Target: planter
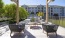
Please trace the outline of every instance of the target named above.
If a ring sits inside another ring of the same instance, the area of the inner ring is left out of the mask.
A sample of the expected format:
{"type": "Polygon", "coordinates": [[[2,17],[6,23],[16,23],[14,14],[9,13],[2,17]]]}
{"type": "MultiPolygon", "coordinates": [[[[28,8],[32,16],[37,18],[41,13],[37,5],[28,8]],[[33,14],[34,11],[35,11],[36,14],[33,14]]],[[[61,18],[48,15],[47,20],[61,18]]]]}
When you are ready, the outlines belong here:
{"type": "Polygon", "coordinates": [[[21,24],[17,24],[19,25],[13,24],[9,24],[9,28],[11,32],[10,35],[11,37],[12,32],[19,32],[19,34],[22,30],[23,32],[25,28],[25,24],[23,23],[21,24]]]}
{"type": "Polygon", "coordinates": [[[31,20],[31,22],[35,22],[35,18],[31,18],[30,22],[31,20]]]}
{"type": "Polygon", "coordinates": [[[43,25],[42,23],[43,31],[44,29],[47,33],[47,37],[48,35],[48,33],[52,33],[52,32],[56,33],[56,37],[57,35],[57,33],[56,32],[58,28],[58,25],[52,24],[48,24],[44,23],[43,25]]]}

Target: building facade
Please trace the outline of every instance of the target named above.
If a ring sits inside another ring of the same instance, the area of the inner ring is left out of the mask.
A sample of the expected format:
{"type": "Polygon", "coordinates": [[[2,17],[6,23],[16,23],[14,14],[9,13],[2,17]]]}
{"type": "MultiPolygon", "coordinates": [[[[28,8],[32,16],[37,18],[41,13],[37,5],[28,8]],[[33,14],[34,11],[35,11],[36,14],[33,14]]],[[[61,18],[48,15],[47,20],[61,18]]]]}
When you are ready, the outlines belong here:
{"type": "MultiPolygon", "coordinates": [[[[51,5],[49,5],[48,8],[48,12],[49,16],[52,16],[56,15],[61,16],[65,16],[65,7],[63,6],[51,5]]],[[[22,7],[23,7],[31,14],[32,13],[36,14],[38,12],[44,12],[42,13],[46,14],[46,5],[22,5],[22,7]]]]}

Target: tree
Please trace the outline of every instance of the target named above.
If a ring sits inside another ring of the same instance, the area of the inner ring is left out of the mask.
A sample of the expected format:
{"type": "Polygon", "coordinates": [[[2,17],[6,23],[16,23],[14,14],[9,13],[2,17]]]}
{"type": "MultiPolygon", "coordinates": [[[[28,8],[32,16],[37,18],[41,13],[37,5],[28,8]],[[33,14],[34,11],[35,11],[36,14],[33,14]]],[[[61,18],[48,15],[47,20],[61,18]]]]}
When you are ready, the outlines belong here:
{"type": "Polygon", "coordinates": [[[23,7],[19,7],[19,15],[20,19],[26,19],[27,18],[29,14],[23,7]]]}
{"type": "MultiPolygon", "coordinates": [[[[5,7],[5,16],[8,17],[13,18],[11,19],[16,20],[16,5],[14,4],[8,4],[10,5],[5,5],[4,9],[5,7]]],[[[28,15],[28,13],[23,7],[19,7],[19,15],[20,19],[19,17],[20,21],[22,19],[26,19],[28,15]]]]}
{"type": "Polygon", "coordinates": [[[3,8],[4,2],[3,4],[2,0],[0,0],[0,8],[3,8]]]}
{"type": "Polygon", "coordinates": [[[15,19],[16,11],[16,5],[15,4],[11,4],[9,5],[5,5],[4,10],[5,8],[5,16],[7,17],[11,17],[9,18],[15,19]]]}
{"type": "Polygon", "coordinates": [[[0,16],[1,18],[4,12],[3,5],[5,4],[1,1],[3,0],[0,0],[0,16]]]}
{"type": "Polygon", "coordinates": [[[2,8],[0,8],[0,17],[3,17],[5,12],[6,11],[2,8]]]}

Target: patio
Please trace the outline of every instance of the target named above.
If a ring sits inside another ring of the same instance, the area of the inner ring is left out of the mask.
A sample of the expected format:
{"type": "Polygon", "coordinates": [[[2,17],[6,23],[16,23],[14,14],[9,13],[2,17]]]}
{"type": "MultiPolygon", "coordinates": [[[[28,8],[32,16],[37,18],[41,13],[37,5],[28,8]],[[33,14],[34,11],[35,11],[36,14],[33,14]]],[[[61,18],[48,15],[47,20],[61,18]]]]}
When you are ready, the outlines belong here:
{"type": "Polygon", "coordinates": [[[11,37],[10,36],[10,30],[6,32],[1,36],[0,37],[1,38],[5,38],[3,37],[7,38],[65,38],[65,28],[59,26],[58,30],[57,31],[58,36],[56,37],[54,33],[49,34],[49,36],[47,37],[46,32],[43,32],[42,25],[38,25],[37,28],[32,28],[31,30],[29,25],[25,25],[25,28],[24,33],[16,33],[11,37]]]}

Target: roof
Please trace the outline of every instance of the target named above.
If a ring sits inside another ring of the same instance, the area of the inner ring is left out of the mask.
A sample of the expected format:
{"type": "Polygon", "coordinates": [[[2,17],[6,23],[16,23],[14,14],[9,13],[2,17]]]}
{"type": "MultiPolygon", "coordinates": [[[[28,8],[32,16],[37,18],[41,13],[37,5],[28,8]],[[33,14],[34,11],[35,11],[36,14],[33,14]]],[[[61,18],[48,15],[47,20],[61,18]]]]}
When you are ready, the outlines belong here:
{"type": "MultiPolygon", "coordinates": [[[[46,5],[23,5],[21,6],[33,7],[43,6],[46,7],[46,5]]],[[[65,6],[54,5],[50,5],[47,7],[65,7],[65,6]]]]}
{"type": "Polygon", "coordinates": [[[22,5],[22,6],[33,7],[44,6],[42,5],[22,5]]]}

